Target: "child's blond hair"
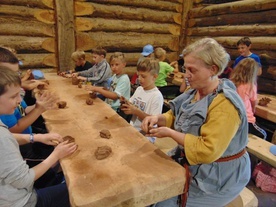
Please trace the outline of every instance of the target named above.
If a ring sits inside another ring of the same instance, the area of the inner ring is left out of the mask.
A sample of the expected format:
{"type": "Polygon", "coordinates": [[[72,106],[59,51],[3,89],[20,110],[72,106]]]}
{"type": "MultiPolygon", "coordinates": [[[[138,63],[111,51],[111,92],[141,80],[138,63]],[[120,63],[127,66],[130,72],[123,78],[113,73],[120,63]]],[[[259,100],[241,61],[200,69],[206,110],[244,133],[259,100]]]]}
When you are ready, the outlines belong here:
{"type": "Polygon", "coordinates": [[[154,54],[155,58],[159,59],[159,60],[163,58],[166,54],[166,52],[163,48],[159,47],[154,50],[154,54]]]}
{"type": "Polygon", "coordinates": [[[159,73],[160,68],[159,63],[159,61],[155,59],[151,58],[146,58],[140,62],[137,66],[137,71],[148,72],[153,75],[158,75],[159,73]]]}
{"type": "Polygon", "coordinates": [[[235,85],[238,86],[242,84],[251,84],[253,87],[253,84],[256,84],[258,69],[259,68],[258,64],[254,59],[250,58],[245,58],[239,62],[231,73],[231,74],[230,78],[235,85]]]}
{"type": "Polygon", "coordinates": [[[71,56],[72,60],[76,61],[81,59],[85,60],[85,52],[81,50],[76,50],[78,51],[73,52],[71,56]]]}
{"type": "Polygon", "coordinates": [[[109,60],[110,64],[113,60],[118,59],[122,61],[123,63],[127,63],[126,62],[125,58],[124,53],[120,52],[115,52],[112,56],[111,54],[110,61],[109,60]]]}

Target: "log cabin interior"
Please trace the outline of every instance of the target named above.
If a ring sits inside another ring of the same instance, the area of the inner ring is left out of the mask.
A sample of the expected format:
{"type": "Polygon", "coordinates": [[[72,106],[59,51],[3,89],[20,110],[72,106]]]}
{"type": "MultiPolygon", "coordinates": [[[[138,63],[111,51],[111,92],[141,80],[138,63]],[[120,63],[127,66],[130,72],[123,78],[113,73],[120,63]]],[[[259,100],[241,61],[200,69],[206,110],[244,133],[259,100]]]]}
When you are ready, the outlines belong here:
{"type": "MultiPolygon", "coordinates": [[[[74,64],[71,60],[71,53],[77,49],[84,50],[87,56],[87,60],[92,60],[90,49],[100,46],[108,51],[107,60],[112,52],[119,51],[125,53],[127,64],[126,72],[131,77],[136,71],[136,64],[144,45],[151,44],[155,47],[163,47],[167,52],[167,57],[170,62],[176,60],[185,46],[194,41],[203,37],[212,37],[225,47],[233,62],[238,56],[236,43],[241,37],[248,36],[252,42],[252,52],[260,55],[263,70],[262,75],[258,77],[258,93],[265,94],[275,98],[276,92],[276,0],[270,0],[156,0],[25,0],[0,0],[0,45],[14,48],[17,52],[18,57],[23,63],[20,69],[40,69],[44,72],[50,72],[65,71],[73,68],[74,64]]],[[[276,127],[275,122],[257,116],[262,126],[268,131],[269,141],[273,141],[273,134],[276,127]]]]}

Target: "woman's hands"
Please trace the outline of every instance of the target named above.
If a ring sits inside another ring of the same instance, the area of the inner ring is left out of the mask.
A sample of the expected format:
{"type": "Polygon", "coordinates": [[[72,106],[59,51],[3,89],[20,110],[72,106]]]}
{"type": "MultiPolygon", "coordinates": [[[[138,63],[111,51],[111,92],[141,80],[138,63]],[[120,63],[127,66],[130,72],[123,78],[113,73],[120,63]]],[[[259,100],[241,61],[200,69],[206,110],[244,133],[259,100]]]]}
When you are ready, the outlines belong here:
{"type": "Polygon", "coordinates": [[[150,129],[151,129],[155,126],[157,125],[158,121],[158,116],[156,115],[154,116],[148,116],[144,118],[141,125],[141,129],[145,132],[148,133],[150,129]]]}
{"type": "Polygon", "coordinates": [[[170,137],[170,136],[172,129],[171,129],[167,127],[156,127],[158,122],[158,116],[156,115],[154,116],[149,116],[145,117],[141,125],[142,130],[145,132],[146,132],[146,136],[156,137],[160,138],[165,137],[170,137]]]}

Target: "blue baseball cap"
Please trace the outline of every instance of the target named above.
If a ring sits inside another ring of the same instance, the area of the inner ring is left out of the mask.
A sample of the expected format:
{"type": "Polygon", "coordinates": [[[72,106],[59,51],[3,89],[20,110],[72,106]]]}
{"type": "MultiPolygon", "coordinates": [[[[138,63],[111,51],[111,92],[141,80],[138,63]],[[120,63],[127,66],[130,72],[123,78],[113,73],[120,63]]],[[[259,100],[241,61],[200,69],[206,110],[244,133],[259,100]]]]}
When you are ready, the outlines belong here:
{"type": "Polygon", "coordinates": [[[143,48],[143,50],[141,54],[144,56],[147,56],[154,52],[153,46],[149,44],[147,46],[146,44],[143,48]]]}
{"type": "Polygon", "coordinates": [[[34,79],[44,79],[44,75],[42,71],[40,70],[32,70],[32,73],[34,77],[34,79]]]}

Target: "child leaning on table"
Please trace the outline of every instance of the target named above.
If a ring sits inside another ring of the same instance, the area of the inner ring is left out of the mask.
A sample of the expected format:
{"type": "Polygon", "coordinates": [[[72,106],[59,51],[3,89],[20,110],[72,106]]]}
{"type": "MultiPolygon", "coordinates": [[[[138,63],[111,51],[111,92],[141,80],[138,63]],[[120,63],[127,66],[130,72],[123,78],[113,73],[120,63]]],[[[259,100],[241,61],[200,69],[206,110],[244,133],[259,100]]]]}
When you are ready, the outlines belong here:
{"type": "MultiPolygon", "coordinates": [[[[61,136],[57,134],[53,134],[53,136],[32,137],[36,141],[40,141],[46,144],[53,144],[55,140],[62,143],[57,145],[52,153],[42,162],[34,167],[30,168],[23,159],[19,150],[19,146],[28,143],[29,135],[11,134],[5,125],[0,121],[0,157],[1,155],[0,164],[0,206],[34,206],[38,207],[43,206],[59,206],[70,207],[68,192],[66,183],[64,183],[41,189],[36,189],[33,187],[34,181],[41,177],[43,174],[62,158],[73,153],[77,147],[75,143],[62,142],[61,136]]],[[[17,73],[0,65],[0,114],[12,114],[21,100],[20,92],[21,86],[21,81],[17,73]]],[[[30,142],[32,140],[30,136],[30,142]]]]}
{"type": "Polygon", "coordinates": [[[99,47],[92,50],[92,57],[95,64],[90,69],[78,72],[72,74],[72,77],[79,77],[77,78],[84,81],[88,81],[92,83],[92,85],[107,87],[108,89],[108,80],[112,75],[112,74],[109,63],[107,62],[105,58],[106,56],[106,50],[105,50],[102,48],[99,47]]]}
{"type": "MultiPolygon", "coordinates": [[[[142,132],[141,127],[141,123],[143,119],[147,116],[152,115],[156,115],[161,114],[164,100],[161,93],[155,85],[155,81],[158,75],[159,71],[159,63],[157,60],[146,58],[140,62],[137,66],[137,72],[140,85],[135,91],[129,100],[129,104],[127,103],[122,105],[121,110],[126,114],[131,114],[132,116],[130,123],[133,126],[140,132],[142,132]]],[[[155,137],[146,137],[153,143],[155,142],[155,137]]]]}
{"type": "Polygon", "coordinates": [[[114,75],[112,76],[110,85],[109,90],[107,90],[103,87],[86,85],[86,90],[88,90],[99,93],[106,97],[105,102],[106,102],[116,111],[119,109],[120,105],[120,99],[118,99],[122,96],[129,100],[130,96],[130,82],[129,78],[127,74],[124,74],[124,69],[126,65],[124,54],[120,52],[115,52],[110,58],[110,63],[111,69],[114,75]]]}
{"type": "Polygon", "coordinates": [[[78,72],[82,71],[87,70],[93,67],[93,64],[86,60],[85,53],[85,52],[81,50],[76,50],[78,51],[73,52],[71,56],[71,58],[74,62],[75,63],[75,67],[74,71],[77,72],[78,72]]]}
{"type": "Polygon", "coordinates": [[[243,101],[246,109],[248,122],[248,132],[264,139],[266,139],[267,136],[266,131],[259,127],[256,123],[256,119],[254,115],[255,111],[255,107],[257,102],[257,76],[259,68],[259,67],[258,63],[253,59],[251,58],[247,58],[242,60],[238,63],[234,69],[231,74],[230,79],[236,86],[238,94],[239,94],[243,101]]]}

